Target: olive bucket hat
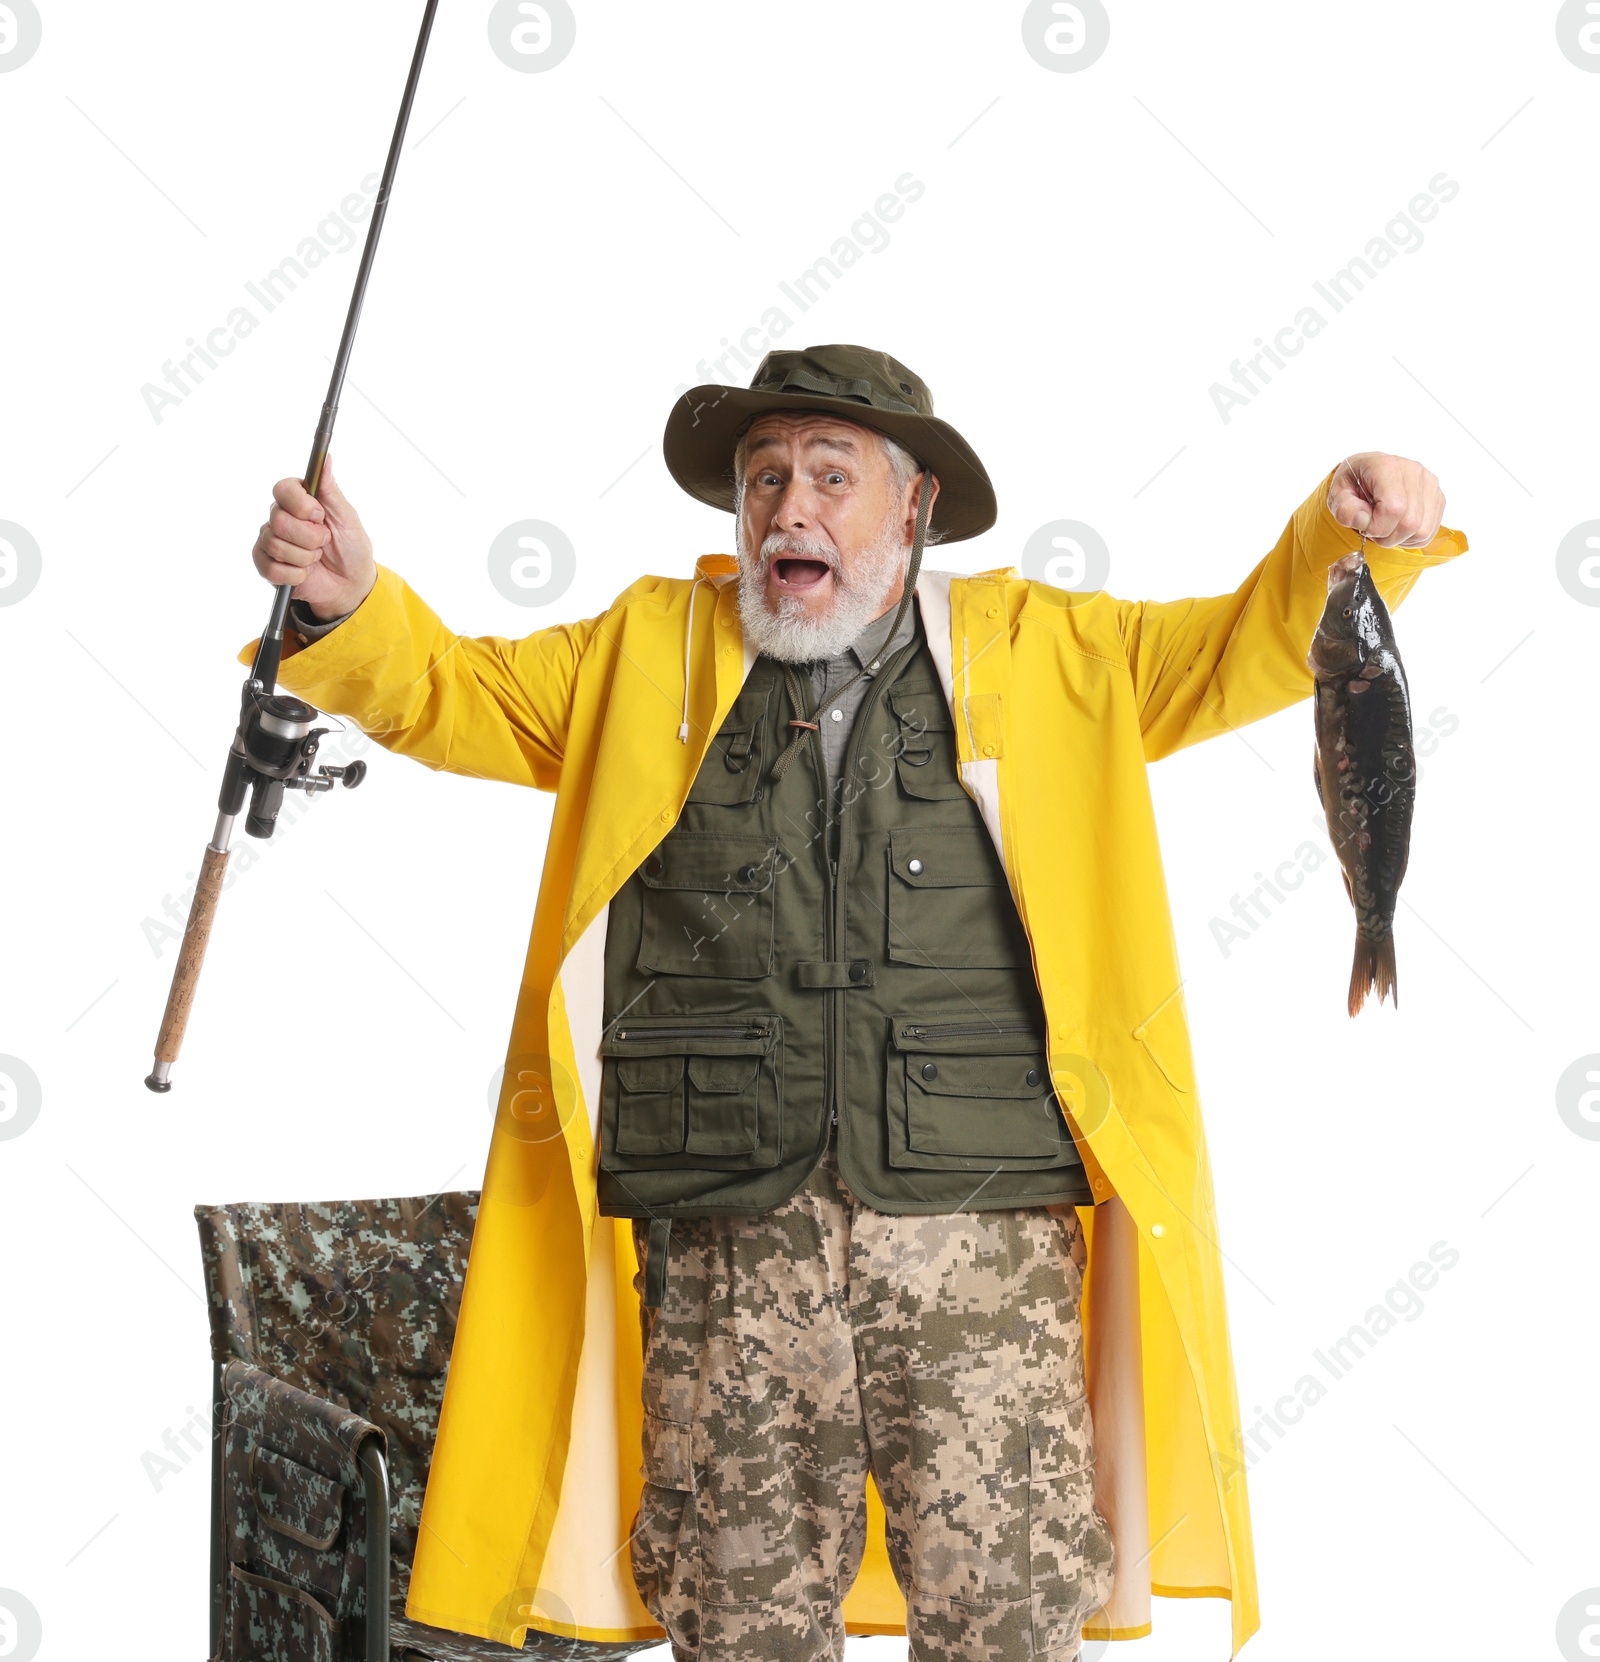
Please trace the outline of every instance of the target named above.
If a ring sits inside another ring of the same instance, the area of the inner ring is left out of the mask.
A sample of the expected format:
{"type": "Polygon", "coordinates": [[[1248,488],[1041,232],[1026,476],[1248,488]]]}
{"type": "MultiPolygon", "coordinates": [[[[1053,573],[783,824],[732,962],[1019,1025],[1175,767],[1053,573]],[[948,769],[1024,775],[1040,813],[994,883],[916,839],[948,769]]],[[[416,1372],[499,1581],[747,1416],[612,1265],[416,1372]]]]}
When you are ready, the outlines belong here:
{"type": "Polygon", "coordinates": [[[707,383],[690,389],[674,403],[663,436],[664,458],[673,477],[692,497],[730,513],[735,509],[734,450],[742,430],[757,416],[772,411],[813,411],[853,421],[888,435],[916,457],[939,480],[939,495],[933,511],[933,526],[947,542],[973,537],[992,527],[998,513],[993,487],[980,459],[956,429],[934,415],[931,392],[919,377],[885,352],[854,345],[835,344],[769,352],[757,367],[749,389],[707,383]]]}

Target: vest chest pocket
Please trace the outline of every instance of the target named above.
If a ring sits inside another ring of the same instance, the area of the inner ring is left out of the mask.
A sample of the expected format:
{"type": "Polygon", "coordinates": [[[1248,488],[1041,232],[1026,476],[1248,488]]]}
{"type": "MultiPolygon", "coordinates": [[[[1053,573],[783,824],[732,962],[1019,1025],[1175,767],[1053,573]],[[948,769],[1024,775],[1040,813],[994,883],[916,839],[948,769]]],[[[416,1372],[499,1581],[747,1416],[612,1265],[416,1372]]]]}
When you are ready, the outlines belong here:
{"type": "Polygon", "coordinates": [[[757,980],[772,973],[775,914],[774,882],[782,857],[780,846],[763,836],[678,830],[669,834],[638,870],[643,911],[637,968],[648,973],[757,980]]]}
{"type": "Polygon", "coordinates": [[[689,803],[735,806],[760,802],[766,771],[766,748],[767,714],[774,683],[770,679],[764,685],[747,688],[711,742],[686,799],[689,803]]]}
{"type": "Polygon", "coordinates": [[[1042,1031],[1035,1021],[1023,1014],[974,1015],[967,1019],[895,1017],[888,1056],[889,1162],[892,1167],[932,1169],[1039,1169],[1082,1164],[1054,1097],[1042,1031]]]}
{"type": "Polygon", "coordinates": [[[924,829],[900,828],[890,830],[887,957],[893,962],[941,968],[1018,968],[1031,962],[1028,947],[1002,868],[985,831],[980,827],[933,827],[924,829]]]}
{"type": "Polygon", "coordinates": [[[952,714],[941,692],[932,688],[920,690],[895,688],[889,691],[888,702],[898,725],[892,737],[898,780],[903,794],[918,800],[951,800],[967,796],[959,777],[952,714]]]}
{"type": "Polygon", "coordinates": [[[775,1167],[781,1159],[781,1018],[763,1013],[750,1017],[731,1015],[618,1018],[602,1041],[601,1167],[610,1170],[655,1170],[685,1168],[745,1170],[775,1167]]]}

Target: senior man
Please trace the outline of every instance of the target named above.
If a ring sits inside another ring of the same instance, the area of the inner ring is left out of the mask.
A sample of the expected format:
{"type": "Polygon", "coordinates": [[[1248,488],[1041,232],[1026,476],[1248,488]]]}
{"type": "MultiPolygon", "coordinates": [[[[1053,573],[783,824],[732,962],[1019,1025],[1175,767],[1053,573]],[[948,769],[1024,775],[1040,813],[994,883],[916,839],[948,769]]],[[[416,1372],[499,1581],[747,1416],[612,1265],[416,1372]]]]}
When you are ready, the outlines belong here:
{"type": "Polygon", "coordinates": [[[1355,455],[1333,469],[1234,593],[1158,604],[1063,592],[1001,569],[965,579],[920,570],[926,541],[977,536],[996,516],[989,475],[915,374],[883,352],[839,345],[768,353],[748,388],[699,386],[675,404],[663,438],[669,470],[694,497],[734,513],[738,558],[703,557],[692,578],[641,578],[598,618],[512,640],[454,636],[373,550],[330,471],[318,502],[285,479],[253,555],[266,580],[296,586],[282,683],[430,766],[554,789],[557,798],[407,1610],[414,1619],[519,1644],[529,1630],[627,1650],[664,1629],[679,1660],[841,1657],[847,1631],[907,1631],[916,1659],[1070,1659],[1090,1635],[1148,1632],[1150,1592],[1231,1597],[1235,1650],[1256,1626],[1255,1586],[1211,1187],[1145,771],[1148,761],[1302,699],[1329,565],[1361,542],[1391,607],[1424,569],[1464,550],[1432,474],[1396,456],[1355,455]]]}

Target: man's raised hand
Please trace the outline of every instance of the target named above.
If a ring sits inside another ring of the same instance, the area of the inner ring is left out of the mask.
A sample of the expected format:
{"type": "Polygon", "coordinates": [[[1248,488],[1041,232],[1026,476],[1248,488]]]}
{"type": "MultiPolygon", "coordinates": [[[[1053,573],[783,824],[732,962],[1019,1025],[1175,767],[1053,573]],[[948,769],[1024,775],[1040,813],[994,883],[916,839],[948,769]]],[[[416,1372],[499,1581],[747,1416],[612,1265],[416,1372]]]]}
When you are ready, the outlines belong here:
{"type": "Polygon", "coordinates": [[[251,552],[256,569],[271,585],[293,584],[295,595],[322,621],[344,615],[360,605],[377,580],[372,546],[357,513],[339,489],[329,464],[325,464],[318,497],[313,499],[296,477],[280,480],[273,489],[274,504],[251,552]]]}
{"type": "Polygon", "coordinates": [[[1365,533],[1369,540],[1386,547],[1422,548],[1433,540],[1442,522],[1446,501],[1436,477],[1419,463],[1401,457],[1379,453],[1361,453],[1348,457],[1332,474],[1326,504],[1336,520],[1347,528],[1365,533]]]}

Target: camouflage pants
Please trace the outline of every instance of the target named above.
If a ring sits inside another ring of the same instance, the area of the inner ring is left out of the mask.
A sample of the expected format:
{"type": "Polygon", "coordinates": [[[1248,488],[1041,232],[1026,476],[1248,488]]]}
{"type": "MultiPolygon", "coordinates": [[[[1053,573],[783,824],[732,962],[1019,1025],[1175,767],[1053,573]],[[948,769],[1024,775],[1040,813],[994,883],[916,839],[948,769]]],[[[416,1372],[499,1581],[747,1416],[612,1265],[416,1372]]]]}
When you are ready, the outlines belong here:
{"type": "MultiPolygon", "coordinates": [[[[1066,1662],[1079,1654],[1081,1624],[1111,1593],[1112,1537],[1093,1499],[1092,1435],[1078,1306],[1085,1258],[1082,1228],[1071,1207],[895,1217],[866,1208],[841,1185],[832,1151],[795,1196],[768,1214],[673,1222],[662,1307],[644,1312],[644,1491],[631,1549],[633,1572],[644,1603],[667,1630],[676,1662],[816,1662],[845,1653],[840,1603],[860,1567],[866,1532],[865,1480],[869,1466],[886,1507],[889,1559],[907,1602],[910,1655],[919,1662],[1066,1662]]],[[[641,1295],[650,1226],[635,1224],[641,1295]]]]}

